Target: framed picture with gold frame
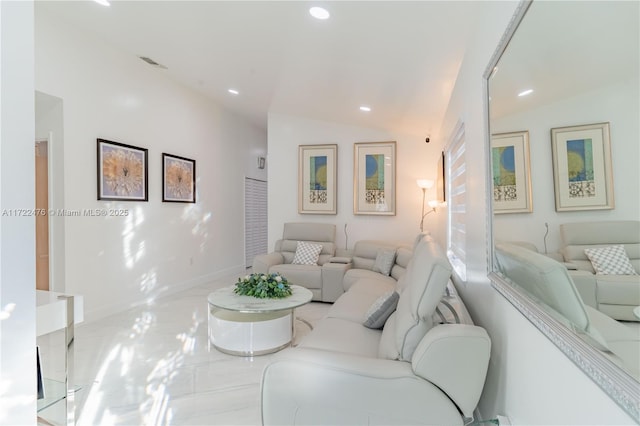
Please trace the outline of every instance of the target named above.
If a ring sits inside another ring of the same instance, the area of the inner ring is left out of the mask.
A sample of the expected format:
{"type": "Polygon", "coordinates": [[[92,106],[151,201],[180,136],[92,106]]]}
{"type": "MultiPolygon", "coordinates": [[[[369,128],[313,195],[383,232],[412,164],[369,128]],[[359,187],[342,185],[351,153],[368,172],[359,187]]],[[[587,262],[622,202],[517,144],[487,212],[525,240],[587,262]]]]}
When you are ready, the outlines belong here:
{"type": "Polygon", "coordinates": [[[614,197],[609,122],[592,124],[555,128],[551,129],[555,199],[556,211],[614,209],[614,197]]]}
{"type": "Polygon", "coordinates": [[[298,178],[298,213],[303,214],[337,214],[337,144],[327,144],[325,145],[299,145],[298,178]]]}
{"type": "Polygon", "coordinates": [[[513,213],[527,213],[533,211],[532,200],[530,159],[529,150],[529,135],[528,130],[508,133],[494,134],[491,139],[491,158],[493,189],[493,210],[494,214],[513,213]]]}
{"type": "Polygon", "coordinates": [[[354,215],[396,215],[396,141],[384,142],[354,143],[354,215]]]}

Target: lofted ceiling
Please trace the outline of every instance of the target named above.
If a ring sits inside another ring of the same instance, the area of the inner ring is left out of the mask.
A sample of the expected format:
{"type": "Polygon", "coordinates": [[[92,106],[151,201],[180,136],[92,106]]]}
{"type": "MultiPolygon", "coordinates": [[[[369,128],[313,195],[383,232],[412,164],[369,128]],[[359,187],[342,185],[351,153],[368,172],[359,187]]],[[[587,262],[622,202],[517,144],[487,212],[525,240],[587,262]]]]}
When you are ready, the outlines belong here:
{"type": "Polygon", "coordinates": [[[66,25],[74,26],[91,33],[131,55],[148,57],[167,68],[154,70],[202,93],[224,107],[246,117],[262,128],[266,128],[267,113],[281,113],[423,136],[438,134],[474,24],[480,14],[483,2],[437,1],[343,1],[321,2],[289,1],[112,1],[109,8],[89,0],[64,2],[36,1],[36,12],[51,15],[66,25]],[[320,21],[310,16],[308,9],[317,4],[330,11],[331,19],[320,21]],[[359,111],[362,104],[371,107],[371,112],[359,111]],[[229,87],[238,90],[238,96],[228,93],[229,87]]]}

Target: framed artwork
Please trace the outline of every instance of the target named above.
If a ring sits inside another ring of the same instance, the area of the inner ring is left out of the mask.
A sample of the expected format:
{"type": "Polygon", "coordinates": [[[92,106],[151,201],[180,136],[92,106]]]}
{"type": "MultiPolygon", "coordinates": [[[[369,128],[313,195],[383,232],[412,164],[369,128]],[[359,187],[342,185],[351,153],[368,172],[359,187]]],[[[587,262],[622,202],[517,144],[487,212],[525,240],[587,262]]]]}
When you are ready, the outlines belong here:
{"type": "Polygon", "coordinates": [[[531,179],[529,147],[529,135],[527,131],[519,131],[492,135],[491,142],[491,156],[493,191],[493,210],[494,214],[532,212],[532,202],[531,179]]]}
{"type": "Polygon", "coordinates": [[[174,155],[162,153],[162,202],[169,202],[196,203],[195,188],[196,164],[195,160],[190,159],[174,155]]]}
{"type": "Polygon", "coordinates": [[[337,144],[328,144],[326,145],[299,145],[298,181],[298,214],[337,214],[337,144]]]}
{"type": "Polygon", "coordinates": [[[148,201],[148,150],[146,149],[102,139],[97,139],[97,200],[137,201],[148,201]]]}
{"type": "Polygon", "coordinates": [[[396,141],[390,142],[354,143],[354,215],[396,215],[396,141]]]}
{"type": "Polygon", "coordinates": [[[552,152],[556,211],[614,209],[614,201],[612,167],[609,122],[557,128],[551,128],[552,152]]]}

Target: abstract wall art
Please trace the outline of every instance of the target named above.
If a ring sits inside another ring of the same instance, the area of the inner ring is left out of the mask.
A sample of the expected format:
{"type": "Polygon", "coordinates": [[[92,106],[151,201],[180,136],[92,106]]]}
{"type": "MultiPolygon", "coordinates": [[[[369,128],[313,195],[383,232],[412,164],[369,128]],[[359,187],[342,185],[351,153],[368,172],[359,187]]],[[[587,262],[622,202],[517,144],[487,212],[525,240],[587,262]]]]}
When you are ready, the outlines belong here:
{"type": "Polygon", "coordinates": [[[298,175],[298,212],[302,214],[337,214],[337,144],[328,144],[326,145],[299,145],[298,175]]]}
{"type": "Polygon", "coordinates": [[[174,155],[162,153],[162,180],[163,196],[162,201],[167,202],[196,203],[196,164],[195,160],[190,159],[174,155]]]}
{"type": "Polygon", "coordinates": [[[97,139],[97,200],[148,201],[148,150],[146,149],[102,139],[97,139]]]}
{"type": "Polygon", "coordinates": [[[395,192],[396,170],[396,141],[388,142],[354,143],[354,214],[361,215],[396,215],[396,196],[395,192]]]}
{"type": "Polygon", "coordinates": [[[593,124],[556,128],[551,129],[556,211],[614,209],[614,200],[609,123],[597,123],[593,124]]]}
{"type": "Polygon", "coordinates": [[[491,160],[493,187],[493,210],[494,214],[532,212],[532,205],[529,151],[529,135],[527,131],[493,134],[491,140],[491,160]]]}

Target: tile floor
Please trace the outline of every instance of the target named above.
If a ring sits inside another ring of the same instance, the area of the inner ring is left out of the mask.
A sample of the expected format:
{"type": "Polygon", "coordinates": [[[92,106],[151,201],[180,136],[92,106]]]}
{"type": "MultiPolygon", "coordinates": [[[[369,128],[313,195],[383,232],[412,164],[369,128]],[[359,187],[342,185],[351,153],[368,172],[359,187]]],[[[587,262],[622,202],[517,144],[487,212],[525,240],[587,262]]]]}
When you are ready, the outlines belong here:
{"type": "MultiPolygon", "coordinates": [[[[75,333],[75,382],[83,387],[76,394],[76,418],[79,425],[154,425],[169,424],[192,425],[257,425],[261,424],[260,403],[260,381],[263,368],[274,355],[249,358],[226,355],[209,346],[207,336],[207,294],[236,280],[235,276],[201,286],[107,318],[78,326],[75,333]]],[[[39,339],[44,376],[62,380],[64,370],[60,356],[63,346],[63,333],[53,333],[39,339]]],[[[314,324],[325,315],[330,305],[315,302],[296,309],[296,315],[314,324]]],[[[59,403],[40,412],[41,423],[62,424],[64,419],[64,403],[59,403]]],[[[296,324],[296,339],[302,337],[310,328],[299,320],[296,324]]]]}
{"type": "MultiPolygon", "coordinates": [[[[233,276],[200,286],[156,301],[152,304],[135,308],[101,320],[81,325],[76,328],[75,349],[75,382],[83,387],[76,394],[76,418],[79,425],[260,425],[260,381],[263,368],[274,355],[246,358],[223,354],[208,346],[207,331],[207,294],[238,279],[233,276]]],[[[45,377],[63,379],[63,366],[60,356],[63,346],[63,333],[53,333],[38,339],[45,377]]],[[[331,304],[314,303],[296,309],[297,315],[314,324],[326,314],[331,304]]],[[[43,424],[64,424],[64,404],[59,403],[38,413],[43,424]]],[[[310,330],[305,324],[297,321],[297,340],[310,330]]],[[[625,323],[633,329],[640,330],[640,323],[625,323]]]]}

